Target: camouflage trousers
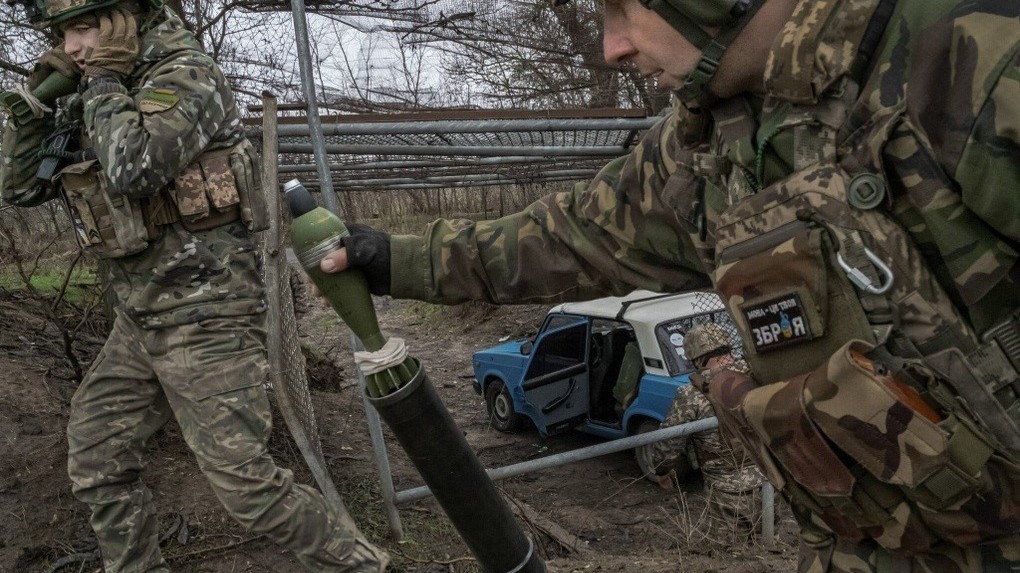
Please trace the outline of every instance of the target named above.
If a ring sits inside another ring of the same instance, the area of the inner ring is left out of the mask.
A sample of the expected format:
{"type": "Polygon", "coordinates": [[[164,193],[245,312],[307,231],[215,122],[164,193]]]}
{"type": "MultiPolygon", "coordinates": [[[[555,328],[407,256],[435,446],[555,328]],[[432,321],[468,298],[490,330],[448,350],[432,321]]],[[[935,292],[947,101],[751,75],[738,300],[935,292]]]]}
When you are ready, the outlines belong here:
{"type": "Polygon", "coordinates": [[[926,553],[909,557],[895,556],[871,540],[859,544],[831,537],[820,537],[815,542],[812,535],[802,535],[797,573],[1020,573],[1020,532],[1013,538],[1002,542],[962,548],[946,541],[926,553]]]}
{"type": "Polygon", "coordinates": [[[706,484],[708,529],[711,533],[711,541],[724,546],[741,545],[750,541],[761,530],[763,510],[762,488],[757,488],[740,493],[731,493],[706,484]]]}
{"type": "Polygon", "coordinates": [[[345,510],[331,507],[317,490],[294,482],[292,473],[277,466],[266,450],[271,427],[271,410],[264,383],[268,369],[265,345],[264,315],[225,317],[160,329],[143,329],[119,314],[110,336],[72,400],[68,430],[69,450],[68,468],[74,494],[92,508],[91,524],[98,538],[107,572],[169,572],[159,550],[157,517],[150,492],[140,481],[147,440],[172,417],[176,418],[186,442],[220,502],[241,525],[293,551],[307,570],[329,572],[383,572],[388,557],[366,542],[345,510]]]}

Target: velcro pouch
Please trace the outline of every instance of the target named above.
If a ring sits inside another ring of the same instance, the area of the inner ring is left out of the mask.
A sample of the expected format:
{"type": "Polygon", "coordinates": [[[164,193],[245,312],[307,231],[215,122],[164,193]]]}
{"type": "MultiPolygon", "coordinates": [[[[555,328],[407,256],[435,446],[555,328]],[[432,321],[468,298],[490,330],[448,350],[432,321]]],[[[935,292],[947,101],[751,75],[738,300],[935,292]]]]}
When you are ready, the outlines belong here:
{"type": "Polygon", "coordinates": [[[223,212],[240,204],[240,199],[237,180],[231,167],[228,154],[216,152],[216,153],[205,154],[199,159],[205,176],[205,190],[210,204],[216,211],[223,212]]]}
{"type": "Polygon", "coordinates": [[[992,453],[991,445],[972,427],[952,415],[944,416],[933,408],[910,384],[893,376],[864,356],[873,346],[860,341],[850,341],[823,366],[808,376],[804,395],[810,417],[828,439],[880,481],[902,487],[906,495],[930,508],[944,508],[953,505],[974,493],[979,484],[980,471],[992,453]]]}
{"type": "Polygon", "coordinates": [[[63,191],[79,245],[88,253],[99,258],[117,258],[139,253],[148,246],[148,236],[141,205],[121,195],[113,196],[108,192],[97,160],[93,159],[68,166],[55,176],[63,191]]]}
{"type": "Polygon", "coordinates": [[[233,148],[229,156],[230,166],[236,182],[240,200],[240,216],[247,226],[250,232],[258,232],[268,229],[270,224],[270,217],[261,178],[261,161],[258,153],[249,140],[245,139],[233,148]]]}
{"type": "Polygon", "coordinates": [[[172,195],[180,214],[182,227],[193,232],[209,230],[236,221],[240,216],[240,199],[237,182],[229,158],[230,150],[218,150],[204,153],[185,168],[175,180],[172,195]]]}
{"type": "MultiPolygon", "coordinates": [[[[839,458],[824,442],[804,416],[798,398],[791,403],[779,404],[775,399],[786,399],[797,390],[784,383],[760,386],[749,376],[740,372],[724,369],[713,373],[707,396],[720,422],[720,427],[740,443],[773,485],[789,494],[794,503],[807,507],[822,518],[828,527],[845,539],[860,540],[868,536],[858,527],[858,521],[845,515],[855,480],[839,458]],[[780,411],[769,413],[769,406],[778,407],[780,411]],[[837,503],[841,511],[832,511],[837,503]],[[766,414],[771,419],[765,427],[766,414]],[[772,427],[772,420],[777,420],[778,424],[772,427]]],[[[851,513],[859,517],[861,511],[855,507],[851,513]]]]}
{"type": "MultiPolygon", "coordinates": [[[[739,328],[747,353],[746,358],[760,381],[766,383],[787,379],[803,372],[806,365],[814,365],[837,350],[842,340],[871,336],[871,330],[855,293],[842,273],[833,269],[831,258],[834,245],[825,229],[811,225],[778,208],[757,216],[765,221],[788,216],[788,222],[722,249],[715,277],[717,289],[723,296],[739,328]]],[[[744,224],[756,225],[755,219],[744,224]]]]}
{"type": "Polygon", "coordinates": [[[173,194],[182,222],[186,224],[192,224],[207,217],[209,213],[209,204],[207,200],[205,179],[200,162],[196,161],[188,165],[175,180],[173,194]]]}
{"type": "Polygon", "coordinates": [[[874,478],[828,437],[812,419],[811,395],[806,389],[815,376],[824,375],[825,365],[817,371],[794,377],[789,380],[755,388],[725,378],[711,381],[709,395],[718,416],[722,414],[741,429],[742,439],[755,454],[756,461],[765,458],[769,481],[774,481],[771,471],[786,477],[784,487],[793,504],[808,508],[839,536],[848,540],[874,539],[888,549],[907,552],[924,550],[936,540],[923,522],[904,505],[905,499],[901,489],[874,478]],[[723,414],[717,402],[725,405],[723,414]]]}
{"type": "Polygon", "coordinates": [[[761,389],[753,378],[742,372],[723,368],[712,372],[710,383],[706,382],[708,392],[706,394],[720,422],[719,427],[732,440],[736,440],[741,444],[770,481],[781,490],[785,486],[786,479],[773,462],[767,448],[749,422],[744,414],[743,405],[748,397],[761,389]]]}
{"type": "Polygon", "coordinates": [[[800,375],[786,382],[768,385],[749,392],[741,407],[748,424],[766,445],[771,453],[798,483],[816,495],[821,497],[850,496],[856,481],[839,456],[829,445],[808,417],[803,398],[803,390],[809,375],[800,375]]]}

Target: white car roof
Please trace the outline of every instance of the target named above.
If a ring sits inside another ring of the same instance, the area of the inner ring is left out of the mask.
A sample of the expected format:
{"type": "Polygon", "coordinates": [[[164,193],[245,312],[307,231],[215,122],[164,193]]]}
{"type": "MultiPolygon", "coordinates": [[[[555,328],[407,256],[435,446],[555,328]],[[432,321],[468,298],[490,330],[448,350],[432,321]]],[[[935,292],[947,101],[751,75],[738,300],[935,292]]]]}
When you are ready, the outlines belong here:
{"type": "Polygon", "coordinates": [[[611,319],[615,319],[626,302],[632,301],[626,310],[623,319],[634,325],[644,325],[651,328],[666,320],[700,314],[712,310],[721,310],[723,306],[718,296],[713,293],[704,291],[694,291],[682,293],[666,294],[643,290],[637,290],[623,297],[608,297],[582,302],[563,303],[550,310],[550,314],[559,312],[611,319]]]}

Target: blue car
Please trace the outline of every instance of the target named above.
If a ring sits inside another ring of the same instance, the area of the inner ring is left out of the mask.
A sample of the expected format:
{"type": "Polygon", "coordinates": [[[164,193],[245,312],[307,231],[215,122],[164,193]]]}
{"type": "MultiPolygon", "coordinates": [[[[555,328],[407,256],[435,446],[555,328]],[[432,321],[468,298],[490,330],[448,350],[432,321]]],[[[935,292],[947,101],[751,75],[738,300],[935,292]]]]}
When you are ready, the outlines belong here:
{"type": "MultiPolygon", "coordinates": [[[[529,422],[544,436],[575,429],[611,440],[659,428],[679,387],[688,383],[693,368],[683,353],[683,336],[692,326],[706,321],[732,324],[717,295],[700,291],[667,295],[637,290],[626,297],[610,297],[586,302],[561,304],[549,311],[535,339],[506,342],[473,354],[474,389],[484,397],[492,425],[500,431],[513,432],[529,422]]],[[[636,450],[638,465],[647,477],[677,469],[681,474],[685,468],[653,468],[649,445],[636,450]]]]}

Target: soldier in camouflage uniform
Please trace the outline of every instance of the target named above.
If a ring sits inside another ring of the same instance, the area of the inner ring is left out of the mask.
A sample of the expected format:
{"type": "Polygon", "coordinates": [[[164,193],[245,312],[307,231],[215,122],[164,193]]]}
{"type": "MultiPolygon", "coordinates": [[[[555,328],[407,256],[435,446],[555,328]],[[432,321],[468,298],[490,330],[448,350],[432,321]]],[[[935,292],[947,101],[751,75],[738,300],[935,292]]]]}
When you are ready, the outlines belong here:
{"type": "Polygon", "coordinates": [[[159,552],[157,518],[150,493],[140,480],[147,440],[173,416],[222,505],[245,527],[293,551],[308,571],[379,572],[388,558],[363,538],[343,508],[332,507],[316,489],[295,483],[291,472],[277,466],[266,450],[272,416],[265,386],[267,370],[264,289],[253,233],[269,224],[258,178],[258,156],[246,138],[228,81],[176,15],[167,8],[106,0],[47,0],[36,23],[54,27],[64,42],[43,56],[27,87],[32,91],[51,71],[81,76],[81,92],[63,100],[58,116],[38,106],[28,122],[9,121],[3,140],[0,190],[5,201],[27,207],[62,196],[84,251],[107,260],[118,304],[111,335],[72,399],[68,429],[70,477],[74,494],[92,508],[91,523],[101,546],[106,572],[170,571],[159,552]],[[55,186],[35,178],[45,140],[58,125],[79,125],[81,142],[73,164],[59,172],[55,186]]]}
{"type": "MultiPolygon", "coordinates": [[[[686,455],[688,445],[692,446],[705,483],[708,508],[707,538],[722,545],[743,544],[758,530],[762,515],[761,487],[765,480],[742,448],[733,448],[729,442],[723,440],[718,430],[708,430],[697,434],[660,441],[653,445],[653,462],[656,467],[672,467],[677,457],[686,455]]],[[[699,372],[691,376],[692,383],[679,388],[661,427],[675,426],[715,416],[715,412],[704,394],[715,370],[726,368],[736,368],[743,364],[735,361],[731,353],[731,346],[724,329],[715,323],[705,323],[691,328],[684,337],[685,356],[699,372]]]]}
{"type": "Polygon", "coordinates": [[[549,195],[516,214],[493,221],[437,220],[419,237],[360,230],[321,264],[325,271],[360,266],[376,293],[443,303],[480,300],[498,303],[583,299],[641,288],[667,292],[714,285],[735,317],[752,372],[724,370],[714,375],[708,394],[727,436],[735,436],[789,502],[802,531],[801,572],[1006,571],[1020,567],[1020,287],[1020,106],[1020,4],[1013,0],[614,0],[605,4],[604,41],[607,62],[627,65],[677,91],[674,112],[643,136],[633,153],[608,164],[587,188],[549,195]]]}

